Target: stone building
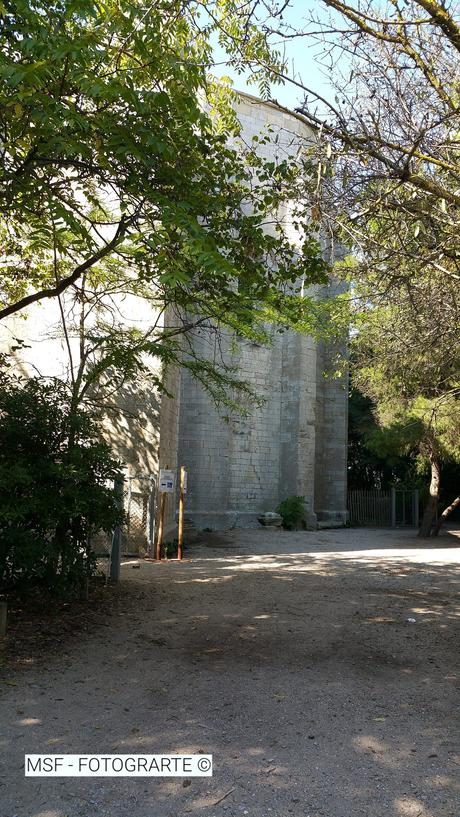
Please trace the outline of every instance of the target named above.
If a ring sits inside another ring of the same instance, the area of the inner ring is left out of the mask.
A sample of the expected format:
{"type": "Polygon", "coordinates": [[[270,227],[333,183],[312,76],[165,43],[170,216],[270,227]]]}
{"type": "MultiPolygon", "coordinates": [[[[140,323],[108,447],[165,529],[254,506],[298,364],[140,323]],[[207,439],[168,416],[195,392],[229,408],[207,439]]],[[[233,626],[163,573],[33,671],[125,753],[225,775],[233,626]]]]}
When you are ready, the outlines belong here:
{"type": "MultiPolygon", "coordinates": [[[[312,528],[319,524],[344,525],[346,518],[347,384],[344,379],[324,377],[333,350],[306,337],[288,331],[281,335],[274,332],[272,345],[262,346],[228,337],[222,339],[223,353],[263,400],[263,405],[244,418],[238,415],[226,419],[221,416],[206,393],[187,371],[169,371],[168,390],[172,397],[157,395],[147,378],[124,386],[116,398],[121,412],[116,422],[107,418],[104,431],[117,457],[126,463],[130,502],[138,503],[136,547],[147,540],[149,509],[146,486],[156,479],[160,467],[177,468],[183,463],[188,471],[187,515],[198,528],[226,529],[235,526],[258,526],[257,517],[263,511],[273,511],[281,500],[291,495],[304,496],[307,521],[312,528]]],[[[57,304],[49,303],[32,307],[25,322],[21,314],[0,326],[0,348],[8,349],[12,338],[22,338],[27,344],[16,352],[17,370],[66,378],[66,345],[58,329],[60,311],[57,304]]],[[[277,138],[261,148],[268,154],[297,151],[299,143],[316,137],[300,119],[273,103],[264,102],[247,94],[240,94],[236,109],[242,125],[242,138],[247,141],[269,125],[277,138]]],[[[131,312],[139,326],[153,320],[148,306],[138,302],[130,311],[124,303],[124,313],[131,312]]],[[[195,339],[199,354],[212,356],[214,339],[204,332],[195,339]]],[[[176,503],[170,500],[166,536],[174,534],[176,503]]],[[[321,293],[333,292],[332,284],[321,293]]]]}
{"type": "MultiPolygon", "coordinates": [[[[232,351],[232,360],[265,403],[248,417],[235,416],[230,419],[222,419],[209,397],[187,371],[180,374],[175,412],[177,454],[165,452],[166,462],[160,445],[160,457],[163,464],[180,463],[186,466],[188,473],[187,515],[198,528],[224,529],[234,527],[258,527],[257,516],[264,511],[273,511],[282,499],[292,495],[304,496],[307,525],[314,528],[317,523],[340,525],[346,522],[346,468],[347,390],[343,380],[324,378],[323,372],[328,363],[328,349],[313,343],[309,338],[289,332],[275,337],[271,347],[262,347],[249,342],[238,342],[236,351],[232,351]]],[[[165,421],[171,423],[169,409],[165,421]]]]}
{"type": "MultiPolygon", "coordinates": [[[[348,392],[346,378],[324,377],[335,350],[293,332],[282,334],[274,333],[272,345],[266,347],[247,342],[230,343],[230,338],[221,342],[219,352],[224,353],[263,400],[263,405],[246,418],[239,416],[224,420],[202,388],[186,371],[176,373],[174,387],[175,401],[164,401],[161,411],[160,460],[162,466],[185,465],[188,471],[187,515],[198,528],[224,529],[235,526],[258,527],[257,517],[263,511],[273,511],[282,499],[293,495],[304,496],[307,524],[313,528],[318,524],[343,525],[346,519],[347,413],[348,392]]],[[[275,151],[295,152],[301,143],[316,137],[301,120],[274,104],[241,93],[237,109],[242,128],[242,137],[246,142],[269,125],[275,138],[265,146],[266,156],[271,157],[275,151]]],[[[200,355],[213,355],[213,339],[204,333],[196,341],[200,355]]],[[[323,297],[334,290],[332,285],[317,293],[323,297]]]]}

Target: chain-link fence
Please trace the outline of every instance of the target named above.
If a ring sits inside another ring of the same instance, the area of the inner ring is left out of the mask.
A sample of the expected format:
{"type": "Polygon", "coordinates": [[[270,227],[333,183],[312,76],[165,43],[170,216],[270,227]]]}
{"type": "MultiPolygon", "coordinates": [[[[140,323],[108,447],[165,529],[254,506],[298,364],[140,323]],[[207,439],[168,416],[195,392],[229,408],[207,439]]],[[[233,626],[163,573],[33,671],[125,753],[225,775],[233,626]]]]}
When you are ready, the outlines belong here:
{"type": "MultiPolygon", "coordinates": [[[[130,555],[143,555],[153,552],[153,546],[155,530],[155,517],[156,479],[151,475],[127,475],[123,481],[123,507],[125,514],[125,523],[122,528],[121,535],[121,554],[125,556],[130,555]]],[[[111,547],[111,537],[101,532],[92,539],[92,546],[98,555],[109,555],[111,547]]]]}

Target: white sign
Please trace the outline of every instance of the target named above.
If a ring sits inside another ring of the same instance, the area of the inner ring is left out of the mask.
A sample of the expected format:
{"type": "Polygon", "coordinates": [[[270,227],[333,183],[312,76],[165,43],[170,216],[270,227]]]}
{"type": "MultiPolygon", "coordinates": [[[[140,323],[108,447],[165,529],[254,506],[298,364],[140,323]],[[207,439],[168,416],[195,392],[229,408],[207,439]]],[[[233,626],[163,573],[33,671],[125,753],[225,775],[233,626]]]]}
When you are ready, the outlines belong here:
{"type": "Polygon", "coordinates": [[[159,480],[159,492],[164,493],[174,493],[174,487],[175,475],[173,470],[160,469],[159,480]]]}

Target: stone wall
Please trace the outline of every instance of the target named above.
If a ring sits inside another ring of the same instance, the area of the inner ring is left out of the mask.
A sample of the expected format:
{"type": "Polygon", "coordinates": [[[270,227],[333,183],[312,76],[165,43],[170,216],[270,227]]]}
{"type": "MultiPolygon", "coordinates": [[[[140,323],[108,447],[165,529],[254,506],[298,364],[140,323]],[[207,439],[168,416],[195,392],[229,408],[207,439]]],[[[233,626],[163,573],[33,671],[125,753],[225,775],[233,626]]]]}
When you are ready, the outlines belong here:
{"type": "MultiPolygon", "coordinates": [[[[116,456],[124,462],[134,491],[162,467],[177,468],[184,463],[189,473],[186,515],[200,528],[226,528],[234,526],[257,526],[257,515],[272,510],[289,495],[304,495],[308,523],[314,527],[317,515],[320,522],[343,523],[346,518],[346,461],[347,389],[345,380],[324,378],[323,374],[335,352],[293,332],[273,332],[272,345],[265,347],[201,331],[195,335],[196,353],[212,358],[218,354],[238,367],[240,377],[247,380],[264,403],[246,417],[217,410],[209,396],[187,371],[172,368],[166,372],[165,386],[172,396],[159,395],[148,376],[140,376],[120,389],[113,399],[113,409],[104,416],[104,433],[116,456]]],[[[27,318],[15,317],[0,326],[0,350],[7,350],[18,336],[31,346],[15,352],[14,368],[25,374],[37,372],[45,376],[68,378],[68,352],[59,326],[60,314],[56,300],[30,308],[27,318]]],[[[246,143],[270,125],[278,142],[259,146],[261,154],[268,158],[297,151],[300,143],[314,139],[314,132],[276,106],[242,93],[237,109],[246,143]]],[[[142,302],[123,304],[123,313],[135,316],[132,323],[143,327],[156,319],[149,306],[142,302]]],[[[165,539],[172,539],[176,534],[177,493],[168,498],[165,539]]],[[[151,373],[161,375],[158,361],[150,360],[151,373]]],[[[144,519],[145,503],[142,498],[138,516],[144,519]]],[[[174,318],[167,312],[166,325],[174,318]]]]}
{"type": "MultiPolygon", "coordinates": [[[[273,511],[282,499],[292,495],[304,495],[307,525],[314,528],[318,520],[342,525],[346,519],[346,460],[347,390],[344,380],[323,377],[334,351],[314,342],[311,338],[288,331],[281,335],[274,331],[272,346],[265,347],[244,341],[230,344],[229,338],[223,338],[219,348],[227,362],[237,365],[239,375],[248,381],[255,392],[263,401],[263,405],[252,410],[249,417],[234,415],[229,418],[217,410],[200,385],[185,372],[181,375],[179,433],[179,461],[187,466],[189,473],[188,483],[187,514],[199,528],[219,529],[237,526],[257,526],[257,516],[264,511],[273,511]]],[[[242,95],[237,110],[243,129],[242,137],[246,142],[270,125],[278,143],[264,145],[261,151],[268,158],[297,151],[300,143],[313,139],[315,135],[296,119],[269,103],[264,103],[248,95],[242,95]]],[[[211,357],[215,352],[216,339],[203,331],[196,341],[197,352],[211,357]]]]}
{"type": "MultiPolygon", "coordinates": [[[[160,365],[157,360],[149,359],[150,371],[123,385],[111,398],[108,409],[101,416],[103,435],[110,445],[115,457],[123,463],[125,476],[125,509],[130,512],[123,538],[123,552],[144,552],[148,547],[149,518],[148,500],[150,488],[149,476],[157,474],[159,463],[160,415],[161,399],[156,388],[152,388],[151,374],[161,375],[160,365]]],[[[32,306],[28,311],[0,323],[0,351],[9,354],[11,372],[24,376],[39,376],[43,378],[59,378],[69,383],[69,353],[63,336],[59,306],[57,300],[53,299],[32,306]],[[12,348],[18,347],[17,338],[25,344],[12,352],[12,348]]],[[[155,322],[156,314],[144,301],[133,299],[128,309],[125,298],[122,302],[123,313],[132,315],[131,325],[144,326],[155,322]]],[[[79,356],[78,339],[70,332],[70,345],[74,363],[78,365],[79,356]]],[[[101,534],[96,544],[101,552],[108,547],[106,536],[101,534]]],[[[70,310],[70,297],[62,298],[64,313],[70,310]]],[[[177,440],[174,444],[174,457],[176,457],[177,440]]]]}

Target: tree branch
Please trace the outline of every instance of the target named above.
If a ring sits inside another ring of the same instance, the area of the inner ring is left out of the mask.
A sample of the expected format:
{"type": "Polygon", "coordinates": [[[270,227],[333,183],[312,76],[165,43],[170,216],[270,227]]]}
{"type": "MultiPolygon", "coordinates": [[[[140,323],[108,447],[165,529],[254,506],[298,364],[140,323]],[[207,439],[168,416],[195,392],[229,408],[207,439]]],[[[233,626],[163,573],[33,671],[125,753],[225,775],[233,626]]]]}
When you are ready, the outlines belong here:
{"type": "Polygon", "coordinates": [[[416,0],[417,4],[423,8],[430,16],[433,22],[438,25],[457,51],[460,51],[460,28],[446,9],[439,3],[434,0],[416,0]]]}
{"type": "Polygon", "coordinates": [[[116,233],[110,242],[101,248],[83,263],[76,267],[72,274],[61,280],[56,286],[43,289],[24,297],[18,301],[0,310],[0,320],[20,311],[34,303],[44,299],[58,296],[79,279],[83,273],[92,267],[102,259],[111,253],[124,237],[128,224],[126,220],[122,218],[119,223],[116,233]]]}

